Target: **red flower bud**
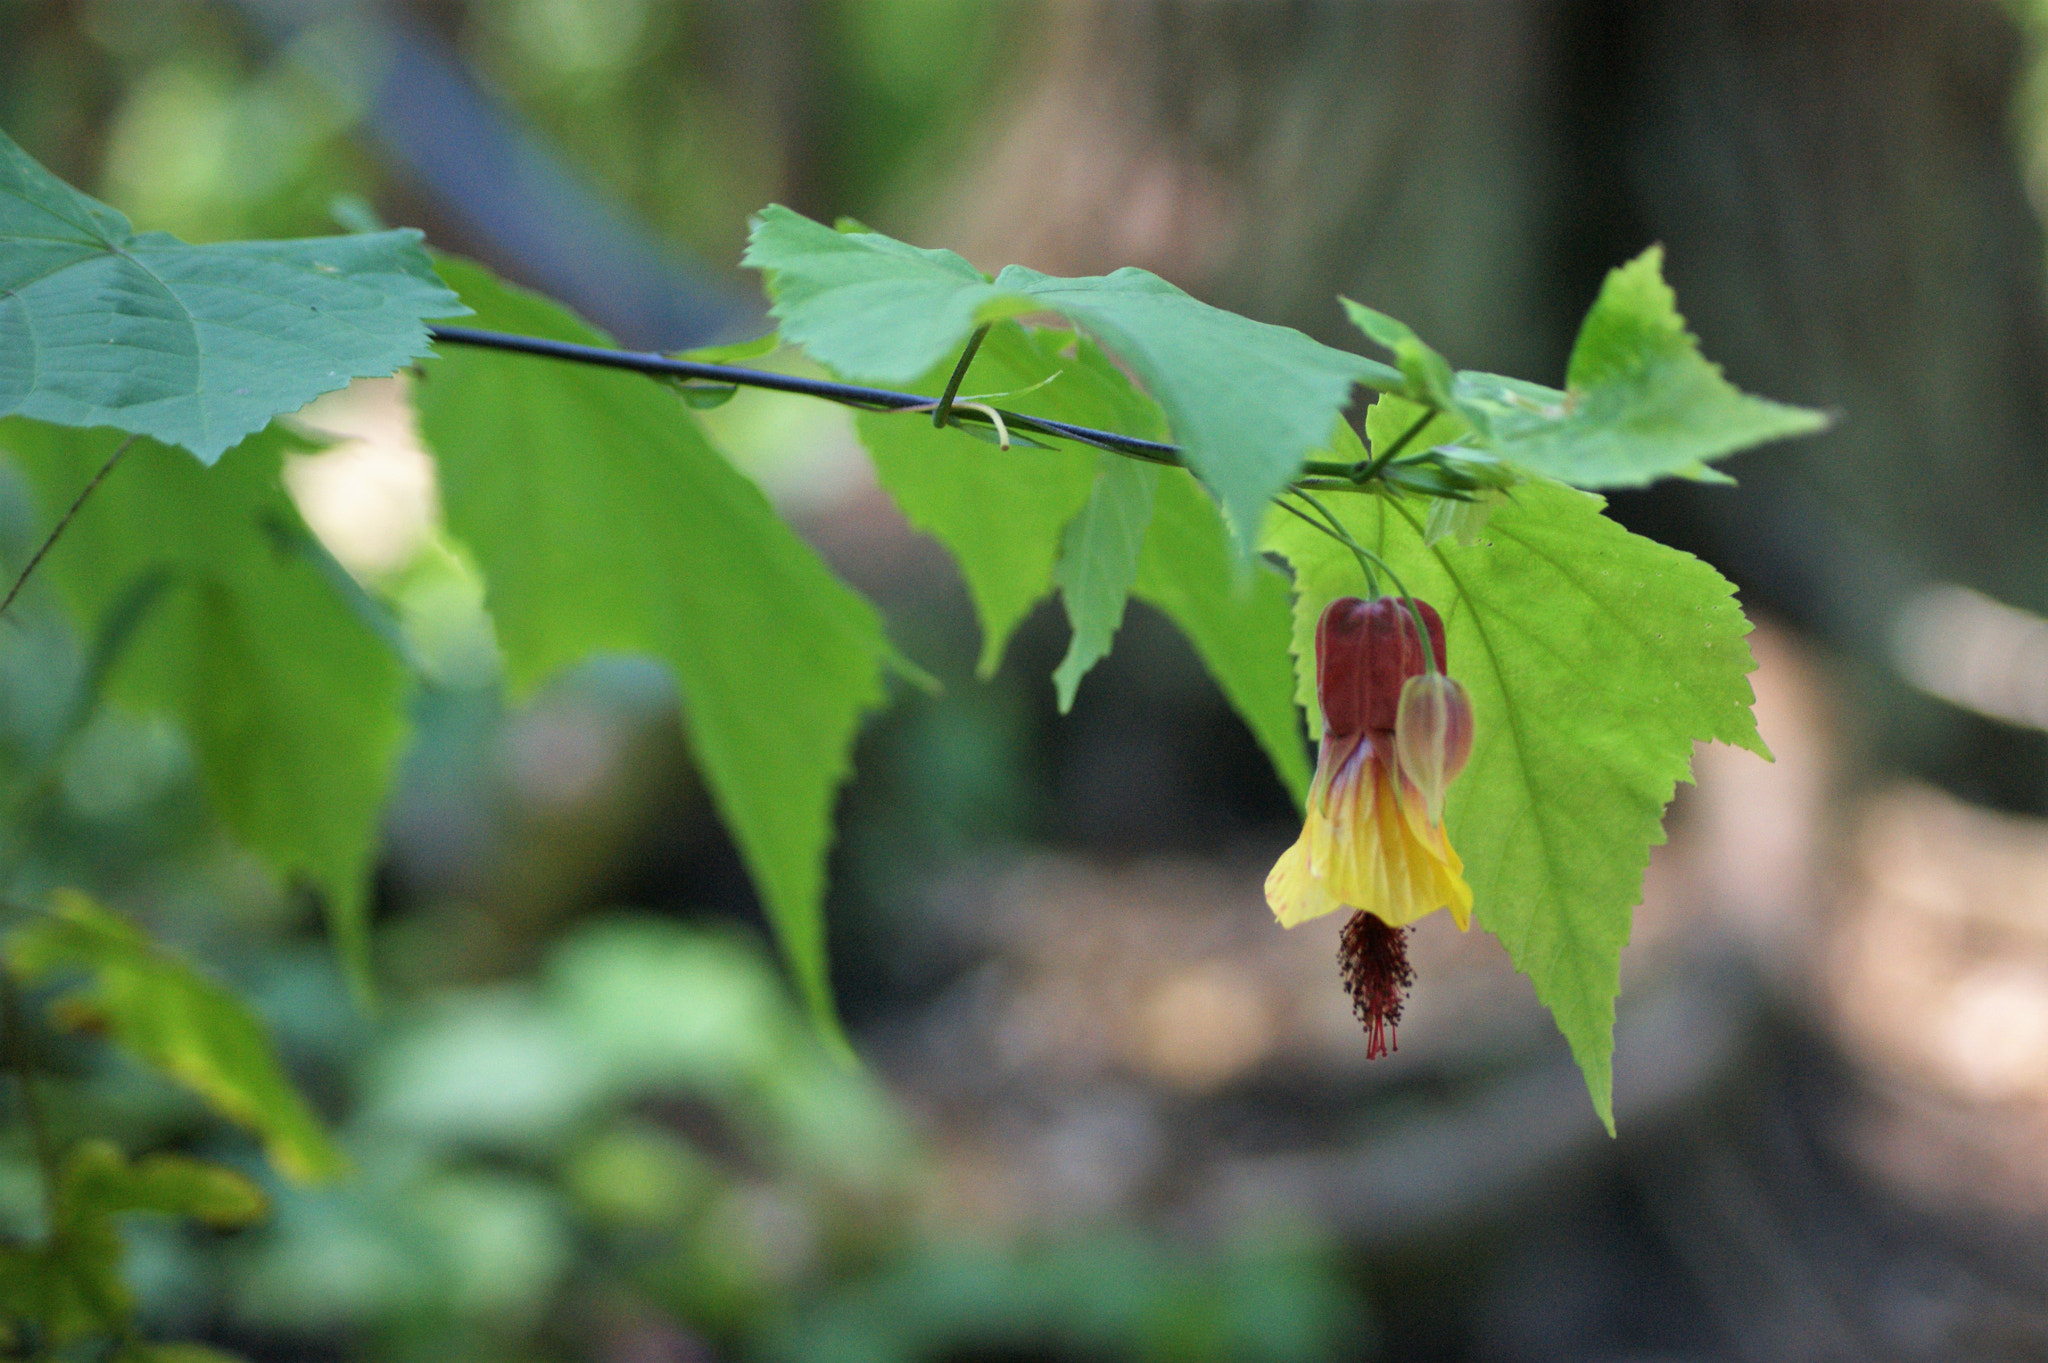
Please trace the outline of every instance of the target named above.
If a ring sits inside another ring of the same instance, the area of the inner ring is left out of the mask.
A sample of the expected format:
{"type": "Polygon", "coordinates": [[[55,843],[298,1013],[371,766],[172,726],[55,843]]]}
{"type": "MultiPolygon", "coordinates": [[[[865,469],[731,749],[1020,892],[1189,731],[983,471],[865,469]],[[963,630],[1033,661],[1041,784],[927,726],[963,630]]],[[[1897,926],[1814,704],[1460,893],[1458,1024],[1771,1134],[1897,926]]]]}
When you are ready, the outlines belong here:
{"type": "MultiPolygon", "coordinates": [[[[1333,600],[1319,619],[1316,638],[1319,700],[1328,734],[1342,738],[1364,730],[1390,734],[1396,729],[1401,690],[1408,679],[1425,671],[1424,654],[1407,599],[1385,596],[1369,600],[1351,597],[1333,600]]],[[[1446,656],[1442,621],[1427,602],[1414,602],[1429,632],[1438,673],[1444,671],[1446,656]]]]}

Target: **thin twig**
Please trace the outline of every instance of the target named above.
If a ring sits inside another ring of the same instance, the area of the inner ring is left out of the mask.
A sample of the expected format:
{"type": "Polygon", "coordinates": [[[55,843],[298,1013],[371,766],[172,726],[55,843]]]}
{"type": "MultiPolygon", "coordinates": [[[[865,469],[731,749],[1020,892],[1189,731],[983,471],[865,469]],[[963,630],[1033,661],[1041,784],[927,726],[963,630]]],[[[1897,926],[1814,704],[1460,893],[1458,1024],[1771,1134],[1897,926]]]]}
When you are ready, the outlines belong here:
{"type": "Polygon", "coordinates": [[[111,472],[138,437],[131,434],[117,447],[68,508],[27,562],[0,603],[0,616],[5,614],[45,556],[57,542],[84,504],[111,472]]]}
{"type": "MultiPolygon", "coordinates": [[[[469,327],[430,325],[429,337],[437,343],[459,344],[627,370],[651,375],[684,378],[809,396],[868,411],[935,411],[934,399],[923,395],[772,372],[469,327]]],[[[969,419],[995,426],[995,410],[1010,429],[1061,438],[1152,463],[1186,468],[1182,449],[1177,445],[1000,409],[988,409],[988,416],[955,400],[948,417],[954,423],[969,419]]],[[[1309,484],[1321,490],[1358,491],[1372,478],[1373,465],[1345,462],[1308,460],[1300,470],[1308,478],[1344,480],[1309,484]]],[[[1389,458],[1416,432],[1412,430],[1389,450],[1389,458]]]]}
{"type": "MultiPolygon", "coordinates": [[[[962,383],[975,355],[993,324],[984,324],[971,335],[933,411],[933,427],[943,429],[946,425],[962,383]]],[[[1008,443],[1006,434],[1003,440],[1005,449],[1008,443]]]]}
{"type": "MultiPolygon", "coordinates": [[[[731,366],[676,359],[666,356],[463,327],[437,326],[429,328],[432,340],[515,352],[652,374],[699,379],[810,396],[870,411],[932,410],[933,399],[928,396],[731,366]]],[[[1010,428],[1051,435],[1157,463],[1180,466],[1182,453],[1175,445],[1003,410],[1002,417],[1010,428]]],[[[971,419],[994,426],[991,418],[969,411],[956,402],[953,420],[971,419]]]]}

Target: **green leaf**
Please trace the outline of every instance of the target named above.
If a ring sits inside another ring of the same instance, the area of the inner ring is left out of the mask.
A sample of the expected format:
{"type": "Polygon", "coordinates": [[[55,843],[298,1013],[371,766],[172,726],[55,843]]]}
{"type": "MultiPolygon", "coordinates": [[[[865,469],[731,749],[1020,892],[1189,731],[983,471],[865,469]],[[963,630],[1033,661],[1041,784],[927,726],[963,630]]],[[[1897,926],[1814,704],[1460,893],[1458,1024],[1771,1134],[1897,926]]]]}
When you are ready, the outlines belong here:
{"type": "Polygon", "coordinates": [[[1489,431],[1496,453],[1527,469],[1586,488],[1642,486],[1669,475],[1725,482],[1704,462],[1763,443],[1822,430],[1829,423],[1826,414],[1742,394],[1699,351],[1661,274],[1662,248],[1654,247],[1611,273],[1585,320],[1570,359],[1565,393],[1494,375],[1461,372],[1456,383],[1460,409],[1489,431]]]}
{"type": "MultiPolygon", "coordinates": [[[[761,493],[713,450],[680,405],[644,377],[528,357],[456,348],[432,365],[416,391],[423,435],[437,456],[448,523],[481,564],[509,676],[521,692],[592,654],[621,651],[652,655],[674,671],[690,748],[751,873],[801,991],[827,1035],[836,1037],[821,909],[832,810],[862,715],[885,699],[880,669],[894,657],[873,607],[848,587],[778,518],[761,493]]],[[[599,345],[606,340],[550,302],[500,283],[478,266],[447,259],[441,268],[488,327],[599,345]]]]}
{"type": "Polygon", "coordinates": [[[126,217],[54,178],[0,132],[0,417],[16,414],[71,426],[109,426],[184,447],[207,464],[271,419],[360,376],[389,375],[428,349],[424,319],[464,311],[435,276],[414,230],[300,240],[187,245],[164,233],[134,234],[126,217]]]}
{"type": "MultiPolygon", "coordinates": [[[[1415,505],[1379,497],[1331,499],[1352,535],[1390,564],[1411,591],[1435,604],[1447,623],[1449,671],[1467,686],[1477,722],[1471,763],[1452,787],[1446,818],[1476,898],[1475,913],[1532,981],[1572,1047],[1599,1115],[1611,1130],[1611,1052],[1620,958],[1651,846],[1663,840],[1661,818],[1678,780],[1689,779],[1692,744],[1713,738],[1767,755],[1750,714],[1748,627],[1724,578],[1695,558],[1631,534],[1602,515],[1600,499],[1545,482],[1530,482],[1494,511],[1482,545],[1424,544],[1415,505]]],[[[1363,591],[1350,553],[1292,518],[1274,517],[1269,539],[1296,570],[1295,646],[1300,694],[1312,698],[1314,625],[1328,600],[1363,591]]]]}
{"type": "MultiPolygon", "coordinates": [[[[993,450],[958,427],[936,428],[926,413],[861,413],[855,427],[873,462],[877,476],[912,526],[939,539],[956,560],[976,609],[983,637],[977,671],[984,678],[994,675],[1014,628],[1050,590],[1062,530],[1089,500],[1095,468],[1093,452],[1071,448],[993,450]]],[[[1050,389],[1061,389],[1069,402],[1090,403],[1092,372],[1062,360],[1059,351],[1074,339],[1072,332],[1028,331],[1012,322],[995,326],[975,356],[963,391],[1017,394],[999,400],[1008,409],[1044,414],[1050,389]],[[1024,393],[1057,372],[1061,376],[1046,386],[1024,393]]],[[[949,359],[910,387],[935,396],[942,391],[955,362],[949,359]]]]}
{"type": "Polygon", "coordinates": [[[1293,673],[1286,656],[1292,635],[1287,581],[1261,559],[1246,574],[1214,505],[1188,474],[1169,470],[1160,476],[1150,528],[1133,593],[1166,614],[1189,639],[1203,663],[1255,736],[1299,808],[1305,800],[1310,774],[1300,721],[1292,699],[1293,673]]]}
{"type": "Polygon", "coordinates": [[[142,1211],[189,1217],[223,1228],[243,1226],[265,1215],[269,1204],[261,1191],[246,1175],[216,1164],[171,1154],[154,1154],[130,1163],[115,1146],[104,1140],[81,1141],[68,1156],[59,1186],[60,1227],[92,1217],[142,1211]]]}
{"type": "Polygon", "coordinates": [[[763,270],[785,337],[840,374],[871,382],[905,383],[956,354],[978,324],[1050,310],[1082,327],[1129,368],[1161,405],[1186,461],[1219,500],[1246,547],[1254,542],[1266,500],[1292,479],[1306,456],[1323,442],[1356,383],[1399,390],[1400,373],[1382,364],[1322,345],[1296,330],[1258,322],[1202,303],[1149,272],[1127,267],[1108,276],[1064,279],[1009,265],[992,283],[954,253],[918,249],[876,234],[837,233],[777,205],[756,216],[745,262],[763,270]]]}
{"type": "Polygon", "coordinates": [[[1445,360],[1396,319],[1342,299],[1350,319],[1372,339],[1392,350],[1405,380],[1402,396],[1455,416],[1411,444],[1417,450],[1467,437],[1525,469],[1583,488],[1640,486],[1673,475],[1704,481],[1731,481],[1704,462],[1747,448],[1825,428],[1824,413],[1743,395],[1700,353],[1661,274],[1662,250],[1657,246],[1611,273],[1583,324],[1568,367],[1566,392],[1528,381],[1475,371],[1451,372],[1445,360]]]}
{"type": "Polygon", "coordinates": [[[1454,410],[1452,388],[1454,377],[1450,365],[1439,353],[1421,341],[1410,327],[1389,316],[1345,298],[1339,299],[1351,321],[1371,339],[1394,353],[1397,367],[1406,381],[1402,394],[1415,401],[1429,404],[1441,410],[1454,410]]]}
{"type": "Polygon", "coordinates": [[[1066,530],[1054,574],[1073,631],[1069,648],[1053,675],[1061,714],[1069,712],[1080,680],[1110,649],[1111,641],[1122,620],[1126,600],[1135,581],[1152,510],[1159,468],[1106,452],[1099,455],[1095,483],[1088,503],[1066,530]]]}
{"type": "MultiPolygon", "coordinates": [[[[227,1117],[246,1126],[263,1140],[268,1158],[286,1175],[304,1181],[331,1178],[344,1171],[345,1162],[283,1071],[262,1023],[238,998],[144,936],[140,931],[74,891],[58,890],[52,913],[15,933],[5,946],[9,968],[26,979],[40,980],[65,969],[85,970],[89,982],[62,997],[57,1008],[62,1019],[99,1028],[147,1063],[190,1086],[227,1117]]],[[[216,1209],[190,1213],[210,1217],[225,1214],[216,1209]]]]}
{"type": "MultiPolygon", "coordinates": [[[[126,606],[135,583],[159,573],[165,578],[111,673],[110,694],[130,707],[173,713],[191,736],[214,805],[228,828],[284,875],[305,877],[320,891],[334,937],[360,998],[370,997],[366,892],[384,803],[407,733],[407,679],[401,662],[335,588],[339,571],[306,529],[280,483],[281,459],[305,444],[274,428],[247,439],[210,471],[164,446],[139,440],[81,509],[43,564],[85,621],[98,622],[126,606]]],[[[68,506],[121,441],[114,431],[76,431],[13,418],[0,424],[0,448],[22,463],[52,518],[68,506]]]]}
{"type": "MultiPolygon", "coordinates": [[[[936,535],[958,559],[983,623],[982,676],[992,675],[1014,625],[1050,591],[1061,533],[1090,497],[1096,456],[1065,446],[1045,454],[1002,453],[962,442],[960,430],[936,430],[920,415],[864,414],[856,423],[885,485],[914,525],[936,535]]],[[[1299,804],[1309,777],[1285,652],[1290,629],[1286,580],[1261,563],[1247,572],[1213,503],[1185,471],[1162,474],[1133,592],[1174,619],[1259,741],[1299,804]]],[[[1164,418],[1092,341],[1069,330],[999,323],[988,333],[962,388],[1014,410],[1150,438],[1163,436],[1164,418]]],[[[939,393],[954,365],[950,359],[912,386],[914,391],[939,393]]],[[[1365,455],[1353,431],[1338,423],[1358,457],[1365,455]]]]}
{"type": "Polygon", "coordinates": [[[10,1246],[0,1251],[0,1291],[22,1318],[35,1321],[44,1343],[52,1349],[94,1336],[117,1336],[131,1329],[135,1300],[120,1271],[125,1247],[109,1213],[77,1195],[78,1156],[93,1160],[105,1142],[82,1142],[59,1170],[53,1220],[46,1239],[38,1245],[10,1246]]]}
{"type": "MultiPolygon", "coordinates": [[[[126,1337],[133,1330],[134,1298],[120,1271],[125,1248],[112,1217],[137,1210],[191,1216],[225,1228],[244,1225],[264,1213],[267,1200],[247,1177],[226,1168],[175,1155],[152,1155],[132,1163],[110,1142],[86,1139],[69,1150],[58,1173],[53,1221],[46,1240],[39,1245],[0,1247],[0,1315],[35,1321],[47,1350],[92,1337],[126,1337]]],[[[131,1341],[116,1356],[150,1357],[131,1341]]]]}
{"type": "Polygon", "coordinates": [[[764,271],[784,341],[806,348],[820,362],[849,377],[878,383],[907,384],[943,360],[950,362],[976,326],[1031,311],[1034,306],[996,289],[979,270],[951,250],[917,248],[876,233],[835,231],[779,205],[770,205],[755,216],[742,263],[764,271]]]}

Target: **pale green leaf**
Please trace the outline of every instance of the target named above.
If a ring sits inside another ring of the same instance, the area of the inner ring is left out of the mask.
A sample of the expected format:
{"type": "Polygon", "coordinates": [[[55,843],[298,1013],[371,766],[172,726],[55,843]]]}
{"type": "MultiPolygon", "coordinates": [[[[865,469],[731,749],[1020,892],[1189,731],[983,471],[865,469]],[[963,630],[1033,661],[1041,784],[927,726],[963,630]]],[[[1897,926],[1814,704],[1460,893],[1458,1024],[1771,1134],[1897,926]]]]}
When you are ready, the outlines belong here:
{"type": "Polygon", "coordinates": [[[1080,680],[1110,649],[1111,641],[1122,620],[1126,600],[1135,581],[1152,510],[1159,468],[1105,452],[1100,455],[1091,499],[1066,530],[1054,574],[1072,630],[1069,649],[1053,674],[1060,713],[1069,712],[1080,680]]]}
{"type": "Polygon", "coordinates": [[[1266,501],[1295,475],[1305,457],[1323,442],[1356,383],[1397,390],[1405,381],[1390,367],[1319,344],[1297,330],[1262,323],[1204,304],[1147,271],[1127,267],[1108,276],[1064,279],[1009,265],[992,283],[951,252],[922,250],[873,234],[839,234],[776,205],[757,215],[745,262],[763,270],[785,337],[840,374],[872,382],[906,383],[956,354],[976,325],[1032,312],[1055,311],[1084,329],[1131,370],[1161,406],[1187,463],[1218,498],[1246,546],[1254,540],[1266,501]]]}
{"type": "Polygon", "coordinates": [[[358,377],[391,374],[428,349],[424,318],[460,314],[462,307],[435,276],[414,230],[313,239],[189,245],[161,232],[136,235],[123,215],[62,183],[0,132],[0,416],[16,414],[71,426],[109,426],[184,447],[207,464],[268,421],[358,377]]]}
{"type": "MultiPolygon", "coordinates": [[[[342,575],[307,531],[280,483],[281,458],[305,445],[274,428],[244,441],[210,471],[165,446],[139,440],[86,503],[42,565],[91,627],[132,603],[134,584],[154,574],[164,578],[112,671],[110,694],[125,705],[175,714],[193,740],[211,799],[228,828],[284,875],[304,877],[319,889],[337,945],[360,997],[369,997],[366,893],[386,797],[408,731],[406,671],[390,648],[335,587],[342,575]]],[[[87,483],[122,439],[114,431],[80,431],[12,418],[0,424],[0,449],[25,467],[53,521],[87,483]]]]}
{"type": "Polygon", "coordinates": [[[1392,350],[1406,382],[1402,396],[1456,416],[1411,445],[1417,451],[1464,436],[1521,467],[1582,488],[1641,486],[1670,475],[1715,482],[1731,481],[1704,462],[1758,445],[1823,429],[1825,414],[1742,394],[1700,353],[1661,274],[1662,250],[1655,247],[1611,273],[1583,323],[1568,367],[1567,390],[1478,371],[1451,372],[1447,362],[1399,321],[1344,299],[1349,318],[1372,339],[1392,350]]]}
{"type": "MultiPolygon", "coordinates": [[[[673,669],[690,749],[753,878],[798,984],[822,1027],[835,1037],[821,901],[832,811],[862,714],[884,700],[881,669],[893,656],[876,613],[781,522],[760,492],[711,448],[687,412],[659,386],[637,375],[458,347],[430,366],[416,393],[423,434],[437,457],[448,523],[481,564],[509,678],[522,693],[569,665],[606,651],[650,654],[673,669]]],[[[600,345],[604,339],[555,305],[498,282],[477,266],[447,260],[442,267],[487,327],[600,345]]]]}
{"type": "MultiPolygon", "coordinates": [[[[976,609],[983,637],[977,671],[984,678],[995,674],[1013,629],[1050,590],[1062,531],[1089,499],[1095,468],[1093,453],[1075,448],[997,450],[954,427],[936,428],[927,413],[861,413],[855,427],[873,462],[877,476],[912,526],[935,537],[954,556],[976,609]]],[[[1026,330],[1012,322],[993,327],[970,368],[963,393],[1017,394],[999,399],[1006,409],[1044,413],[1049,389],[1060,389],[1066,401],[1090,402],[1091,372],[1060,359],[1061,340],[1073,341],[1072,333],[1026,330]],[[1061,376],[1041,388],[1034,387],[1056,373],[1061,376]]],[[[954,365],[950,359],[910,387],[937,397],[954,365]]]]}
{"type": "Polygon", "coordinates": [[[1494,451],[1522,467],[1580,487],[1637,487],[1671,475],[1726,482],[1704,462],[1760,444],[1821,430],[1829,423],[1825,413],[1744,395],[1724,378],[1719,366],[1702,357],[1661,274],[1662,250],[1656,247],[1612,272],[1581,327],[1568,367],[1566,393],[1478,372],[1458,375],[1460,408],[1489,427],[1494,451]]]}
{"type": "Polygon", "coordinates": [[[1287,656],[1291,633],[1288,585],[1278,572],[1258,560],[1247,575],[1213,503],[1187,473],[1168,470],[1160,475],[1151,524],[1133,593],[1166,614],[1188,638],[1207,669],[1260,744],[1298,806],[1305,800],[1310,774],[1299,716],[1291,698],[1294,677],[1287,656]]]}
{"type": "MultiPolygon", "coordinates": [[[[1633,535],[1602,515],[1600,499],[1546,482],[1529,482],[1495,510],[1480,545],[1423,545],[1416,505],[1378,497],[1331,500],[1353,536],[1388,562],[1411,591],[1436,605],[1447,624],[1449,671],[1467,686],[1475,710],[1476,740],[1469,766],[1451,788],[1446,820],[1475,895],[1475,915],[1501,940],[1567,1037],[1601,1119],[1611,1127],[1611,1053],[1620,958],[1651,846],[1662,840],[1661,818],[1678,780],[1689,779],[1693,743],[1713,739],[1765,752],[1750,712],[1748,628],[1723,577],[1690,556],[1633,535]]],[[[1274,517],[1269,539],[1297,570],[1295,649],[1303,693],[1312,689],[1314,624],[1329,599],[1363,593],[1359,570],[1349,552],[1291,518],[1274,517]]]]}
{"type": "Polygon", "coordinates": [[[949,363],[977,325],[1030,311],[1031,306],[995,288],[979,270],[951,250],[916,248],[883,235],[862,231],[835,231],[779,205],[769,205],[755,217],[742,263],[763,271],[783,338],[844,375],[873,383],[908,384],[943,360],[949,363]]]}
{"type": "MultiPolygon", "coordinates": [[[[79,893],[58,890],[50,914],[15,933],[5,945],[8,967],[27,980],[41,981],[67,969],[85,972],[86,982],[60,999],[57,1009],[62,1019],[101,1030],[137,1057],[194,1089],[222,1114],[258,1134],[272,1163],[288,1176],[307,1182],[340,1174],[346,1164],[280,1066],[264,1024],[233,994],[79,893]]],[[[130,1172],[140,1187],[183,1188],[181,1167],[145,1163],[130,1172]]],[[[187,1207],[155,1207],[218,1219],[232,1210],[232,1197],[187,1207]]],[[[219,1184],[210,1173],[195,1186],[202,1192],[219,1184]]]]}

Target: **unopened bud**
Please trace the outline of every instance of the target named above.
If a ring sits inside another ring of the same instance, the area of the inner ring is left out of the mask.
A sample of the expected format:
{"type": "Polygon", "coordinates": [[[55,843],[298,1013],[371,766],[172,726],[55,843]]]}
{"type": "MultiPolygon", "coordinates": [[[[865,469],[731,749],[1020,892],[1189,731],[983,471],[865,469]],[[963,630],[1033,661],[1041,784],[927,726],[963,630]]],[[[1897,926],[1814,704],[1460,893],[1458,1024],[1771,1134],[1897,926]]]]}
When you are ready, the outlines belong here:
{"type": "Polygon", "coordinates": [[[1440,824],[1446,789],[1468,761],[1473,739],[1473,718],[1469,699],[1462,685],[1442,672],[1431,672],[1410,677],[1402,688],[1395,728],[1396,765],[1402,777],[1414,785],[1423,798],[1431,824],[1440,824]]]}
{"type": "Polygon", "coordinates": [[[1425,602],[1390,596],[1367,599],[1351,597],[1331,601],[1319,619],[1316,641],[1319,701],[1328,733],[1342,737],[1363,731],[1386,731],[1394,728],[1402,684],[1428,666],[1414,621],[1419,614],[1428,633],[1438,672],[1446,661],[1442,622],[1433,607],[1425,602]]]}

